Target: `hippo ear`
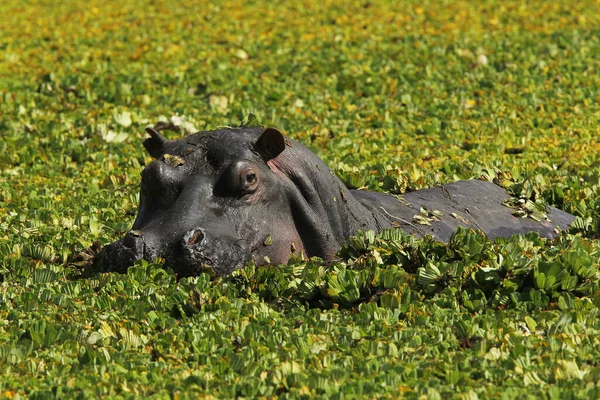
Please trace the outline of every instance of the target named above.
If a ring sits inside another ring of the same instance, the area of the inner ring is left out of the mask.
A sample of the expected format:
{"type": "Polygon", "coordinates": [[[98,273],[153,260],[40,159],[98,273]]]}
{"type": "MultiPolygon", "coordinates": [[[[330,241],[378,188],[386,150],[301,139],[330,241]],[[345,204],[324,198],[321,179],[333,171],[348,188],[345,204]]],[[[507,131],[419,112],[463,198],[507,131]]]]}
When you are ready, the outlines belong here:
{"type": "Polygon", "coordinates": [[[285,140],[283,135],[280,131],[275,128],[266,128],[265,130],[258,139],[255,144],[255,148],[262,156],[266,161],[270,160],[277,157],[286,147],[285,140]]]}
{"type": "Polygon", "coordinates": [[[163,136],[156,130],[150,127],[147,127],[146,130],[150,135],[151,137],[144,140],[143,144],[146,149],[151,156],[155,158],[159,158],[164,152],[163,147],[168,140],[163,136]]]}

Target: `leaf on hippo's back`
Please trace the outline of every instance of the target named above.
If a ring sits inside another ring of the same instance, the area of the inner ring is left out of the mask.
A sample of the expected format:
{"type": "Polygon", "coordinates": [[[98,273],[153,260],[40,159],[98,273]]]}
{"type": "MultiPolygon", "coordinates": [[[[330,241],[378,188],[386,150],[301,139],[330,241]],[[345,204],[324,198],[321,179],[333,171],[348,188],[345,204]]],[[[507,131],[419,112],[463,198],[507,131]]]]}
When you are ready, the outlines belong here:
{"type": "Polygon", "coordinates": [[[178,156],[169,154],[165,154],[163,157],[166,164],[172,167],[176,167],[181,166],[185,164],[185,160],[182,158],[178,156]]]}
{"type": "Polygon", "coordinates": [[[443,217],[443,213],[441,211],[437,210],[432,210],[430,213],[432,217],[434,217],[440,219],[443,217]]]}
{"type": "Polygon", "coordinates": [[[534,220],[538,222],[539,222],[544,218],[545,214],[539,212],[539,211],[535,211],[530,214],[528,214],[529,217],[534,220]]]}
{"type": "Polygon", "coordinates": [[[517,205],[518,199],[513,198],[509,198],[504,200],[501,202],[502,205],[507,207],[510,208],[517,208],[517,205]]]}
{"type": "Polygon", "coordinates": [[[399,195],[395,195],[393,196],[397,198],[396,199],[405,206],[412,209],[413,208],[412,204],[407,201],[403,196],[399,195]]]}
{"type": "Polygon", "coordinates": [[[465,224],[468,225],[470,224],[470,222],[460,215],[456,213],[451,213],[451,216],[465,224]]]}
{"type": "Polygon", "coordinates": [[[545,185],[545,180],[543,176],[539,175],[535,175],[520,182],[515,182],[507,188],[508,192],[512,194],[512,197],[502,201],[502,205],[514,209],[511,215],[521,218],[530,218],[538,222],[543,220],[550,221],[547,215],[546,203],[541,193],[545,185]]]}
{"type": "Polygon", "coordinates": [[[269,246],[273,244],[273,239],[271,235],[270,234],[266,236],[263,242],[264,247],[265,246],[269,246]]]}
{"type": "Polygon", "coordinates": [[[420,207],[419,214],[413,215],[413,222],[418,223],[424,225],[431,225],[431,222],[437,222],[441,220],[443,213],[437,210],[431,210],[431,211],[424,207],[420,207]]]}
{"type": "Polygon", "coordinates": [[[413,216],[412,221],[419,224],[424,225],[431,225],[430,220],[431,222],[431,219],[419,214],[417,214],[413,216]]]}
{"type": "Polygon", "coordinates": [[[501,204],[509,208],[513,209],[512,215],[519,218],[526,218],[528,217],[536,221],[540,222],[541,220],[545,220],[550,221],[547,215],[546,211],[545,204],[539,202],[535,202],[522,197],[514,197],[507,199],[503,200],[501,204]]]}

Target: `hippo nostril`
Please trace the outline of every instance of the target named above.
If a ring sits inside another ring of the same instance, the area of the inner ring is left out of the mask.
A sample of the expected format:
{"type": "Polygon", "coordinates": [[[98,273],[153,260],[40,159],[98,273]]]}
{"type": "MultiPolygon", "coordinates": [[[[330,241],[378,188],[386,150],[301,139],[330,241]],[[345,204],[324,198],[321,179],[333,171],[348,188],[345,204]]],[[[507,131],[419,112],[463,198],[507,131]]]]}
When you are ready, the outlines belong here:
{"type": "Polygon", "coordinates": [[[187,246],[192,246],[197,244],[203,241],[205,235],[201,229],[195,229],[187,234],[186,236],[185,243],[187,246]]]}

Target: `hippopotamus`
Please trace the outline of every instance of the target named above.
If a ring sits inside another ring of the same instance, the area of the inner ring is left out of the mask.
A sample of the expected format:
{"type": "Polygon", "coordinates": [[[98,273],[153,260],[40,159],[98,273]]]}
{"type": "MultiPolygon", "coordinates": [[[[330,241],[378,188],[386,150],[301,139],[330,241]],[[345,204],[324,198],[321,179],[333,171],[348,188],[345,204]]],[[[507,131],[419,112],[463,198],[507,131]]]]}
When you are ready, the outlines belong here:
{"type": "Polygon", "coordinates": [[[372,230],[378,232],[385,228],[396,227],[420,237],[430,235],[436,240],[447,242],[457,227],[464,226],[478,230],[491,239],[534,231],[547,238],[555,237],[558,228],[567,229],[575,217],[554,207],[547,207],[547,218],[540,221],[513,216],[514,210],[504,205],[503,201],[510,197],[504,189],[492,183],[479,180],[466,180],[406,193],[401,197],[382,193],[348,189],[326,164],[305,146],[283,135],[278,129],[271,127],[228,128],[199,132],[177,140],[169,140],[154,128],[146,128],[150,136],[142,144],[154,159],[142,172],[139,209],[131,230],[121,239],[104,247],[101,270],[123,272],[138,259],[154,260],[160,258],[180,276],[192,276],[208,270],[220,275],[227,275],[253,261],[257,264],[286,264],[292,254],[318,257],[331,261],[350,236],[360,231],[372,230]]]}

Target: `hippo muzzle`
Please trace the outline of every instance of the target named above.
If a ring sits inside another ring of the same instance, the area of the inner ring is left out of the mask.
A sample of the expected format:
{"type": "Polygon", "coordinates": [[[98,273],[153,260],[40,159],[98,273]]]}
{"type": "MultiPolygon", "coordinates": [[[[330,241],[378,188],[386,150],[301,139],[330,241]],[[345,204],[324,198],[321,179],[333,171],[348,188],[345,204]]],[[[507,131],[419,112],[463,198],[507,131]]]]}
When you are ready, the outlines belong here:
{"type": "Polygon", "coordinates": [[[123,238],[104,247],[101,268],[103,272],[113,271],[118,272],[125,272],[128,267],[132,265],[138,260],[144,258],[145,253],[143,240],[140,234],[136,231],[129,231],[123,238]]]}
{"type": "Polygon", "coordinates": [[[124,272],[139,259],[153,260],[159,258],[164,258],[166,266],[174,269],[181,276],[191,276],[196,275],[205,270],[212,270],[218,275],[227,275],[238,269],[243,268],[251,259],[250,249],[246,240],[224,234],[216,236],[209,234],[202,228],[195,228],[186,232],[181,239],[162,249],[157,245],[155,240],[149,239],[153,236],[134,230],[130,231],[120,240],[105,247],[101,268],[102,271],[124,272]]]}

